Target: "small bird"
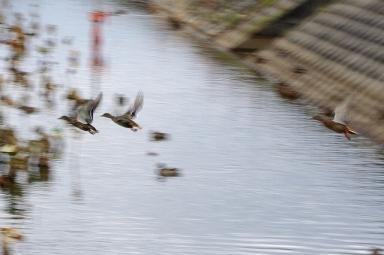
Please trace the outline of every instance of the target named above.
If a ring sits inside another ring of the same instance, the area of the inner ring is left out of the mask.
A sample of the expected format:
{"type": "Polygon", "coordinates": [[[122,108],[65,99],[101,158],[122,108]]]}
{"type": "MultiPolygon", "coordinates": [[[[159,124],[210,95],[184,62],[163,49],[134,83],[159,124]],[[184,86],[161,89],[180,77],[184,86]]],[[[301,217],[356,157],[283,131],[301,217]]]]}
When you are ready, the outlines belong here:
{"type": "Polygon", "coordinates": [[[168,167],[164,164],[163,163],[159,163],[157,164],[158,170],[158,174],[163,177],[176,177],[180,175],[180,170],[178,168],[168,167]]]}
{"type": "Polygon", "coordinates": [[[167,140],[169,136],[167,133],[165,133],[157,131],[154,131],[150,133],[151,137],[151,141],[156,141],[167,140]]]}
{"type": "Polygon", "coordinates": [[[84,131],[86,131],[93,135],[93,134],[98,133],[98,131],[95,127],[90,124],[85,124],[81,122],[76,120],[75,118],[66,116],[61,116],[59,119],[65,120],[68,123],[84,131]]]}
{"type": "Polygon", "coordinates": [[[38,112],[38,109],[34,107],[23,105],[19,105],[17,108],[27,114],[30,114],[38,112]]]}
{"type": "Polygon", "coordinates": [[[333,120],[325,115],[323,114],[318,114],[313,117],[313,119],[320,121],[324,126],[333,131],[339,133],[343,133],[348,140],[351,140],[351,134],[357,134],[357,132],[348,127],[346,123],[346,114],[347,108],[349,101],[349,99],[343,102],[338,106],[335,108],[334,112],[334,116],[333,120]]]}
{"type": "Polygon", "coordinates": [[[114,116],[109,113],[105,113],[101,116],[104,117],[109,118],[114,122],[119,125],[126,128],[130,128],[133,131],[137,131],[137,129],[141,129],[140,125],[138,124],[133,120],[136,116],[138,112],[142,109],[143,103],[143,99],[144,97],[142,92],[139,92],[136,97],[134,103],[130,107],[127,112],[122,115],[118,116],[114,116]]]}

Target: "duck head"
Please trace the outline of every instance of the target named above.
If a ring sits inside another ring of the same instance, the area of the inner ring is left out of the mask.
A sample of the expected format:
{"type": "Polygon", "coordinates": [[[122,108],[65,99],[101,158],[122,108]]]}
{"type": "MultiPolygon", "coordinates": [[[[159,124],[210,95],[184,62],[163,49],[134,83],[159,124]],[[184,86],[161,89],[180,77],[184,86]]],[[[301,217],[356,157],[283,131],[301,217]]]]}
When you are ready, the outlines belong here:
{"type": "Polygon", "coordinates": [[[112,119],[114,117],[109,113],[103,113],[105,114],[101,115],[101,117],[104,117],[112,119]]]}

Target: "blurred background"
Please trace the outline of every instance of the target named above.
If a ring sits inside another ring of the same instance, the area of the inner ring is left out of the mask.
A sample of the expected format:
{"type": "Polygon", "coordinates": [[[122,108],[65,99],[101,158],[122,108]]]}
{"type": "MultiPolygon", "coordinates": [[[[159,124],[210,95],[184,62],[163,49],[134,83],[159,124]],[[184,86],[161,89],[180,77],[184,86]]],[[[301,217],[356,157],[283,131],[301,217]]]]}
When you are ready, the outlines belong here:
{"type": "Polygon", "coordinates": [[[143,1],[61,0],[1,0],[0,16],[0,230],[4,254],[238,254],[380,254],[384,241],[384,150],[382,66],[383,22],[384,1],[378,0],[252,0],[163,0],[143,1]],[[81,120],[84,114],[88,117],[93,114],[93,120],[81,120]],[[102,117],[103,113],[111,113],[112,118],[102,117]]]}

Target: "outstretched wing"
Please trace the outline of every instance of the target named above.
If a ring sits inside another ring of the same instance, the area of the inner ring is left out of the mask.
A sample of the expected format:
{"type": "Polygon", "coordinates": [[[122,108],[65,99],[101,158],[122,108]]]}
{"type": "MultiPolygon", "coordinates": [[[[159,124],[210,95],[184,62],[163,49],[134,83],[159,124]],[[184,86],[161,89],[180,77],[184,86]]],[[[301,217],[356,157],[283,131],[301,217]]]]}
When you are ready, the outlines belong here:
{"type": "Polygon", "coordinates": [[[143,93],[140,91],[139,91],[136,97],[134,102],[130,107],[127,112],[122,116],[125,116],[131,118],[135,118],[138,112],[142,109],[143,105],[144,97],[143,93]]]}
{"type": "Polygon", "coordinates": [[[333,121],[342,124],[346,124],[346,123],[348,120],[348,110],[351,98],[352,97],[349,97],[343,101],[335,108],[334,113],[334,117],[333,121]]]}
{"type": "Polygon", "coordinates": [[[100,92],[98,96],[93,100],[89,100],[84,103],[77,108],[77,118],[86,123],[91,124],[93,120],[93,116],[94,112],[100,103],[102,98],[102,93],[100,92]]]}

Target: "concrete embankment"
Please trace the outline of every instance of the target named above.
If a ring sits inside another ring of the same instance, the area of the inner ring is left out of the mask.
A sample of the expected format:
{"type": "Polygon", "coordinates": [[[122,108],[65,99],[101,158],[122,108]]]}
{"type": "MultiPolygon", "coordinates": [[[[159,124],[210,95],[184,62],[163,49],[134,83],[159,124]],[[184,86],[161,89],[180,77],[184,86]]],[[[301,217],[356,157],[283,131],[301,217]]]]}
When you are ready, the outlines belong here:
{"type": "Polygon", "coordinates": [[[216,1],[199,1],[153,0],[150,5],[164,13],[174,24],[183,25],[193,29],[194,34],[207,40],[215,48],[236,54],[249,66],[277,84],[284,83],[298,93],[301,97],[327,111],[331,111],[341,104],[346,106],[345,117],[352,127],[380,143],[384,143],[384,76],[383,72],[384,68],[384,2],[380,0],[342,0],[328,1],[298,0],[240,1],[236,4],[229,2],[221,10],[216,1]],[[242,6],[238,6],[241,1],[242,6]]]}

